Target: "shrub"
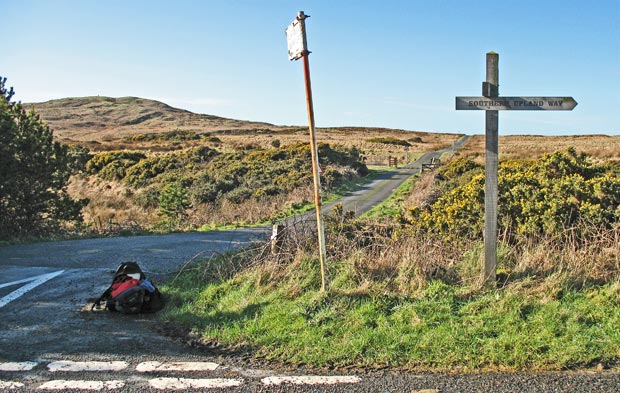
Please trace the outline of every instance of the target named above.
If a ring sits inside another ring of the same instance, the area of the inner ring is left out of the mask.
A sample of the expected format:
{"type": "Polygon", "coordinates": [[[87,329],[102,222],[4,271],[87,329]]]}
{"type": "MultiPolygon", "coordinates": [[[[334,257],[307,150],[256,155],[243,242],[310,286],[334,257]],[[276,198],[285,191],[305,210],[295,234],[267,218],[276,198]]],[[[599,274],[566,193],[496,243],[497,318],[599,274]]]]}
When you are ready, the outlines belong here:
{"type": "Polygon", "coordinates": [[[374,138],[371,138],[366,141],[372,143],[390,144],[400,146],[412,146],[410,145],[412,144],[407,141],[391,137],[378,137],[374,138]]]}
{"type": "MultiPolygon", "coordinates": [[[[498,176],[499,208],[498,216],[500,233],[518,235],[552,235],[561,233],[569,228],[579,231],[580,224],[586,222],[598,226],[609,227],[618,222],[620,215],[620,178],[617,174],[608,172],[605,166],[597,166],[588,161],[585,155],[578,155],[574,149],[547,154],[537,161],[508,161],[500,163],[498,176]]],[[[426,209],[415,207],[409,210],[414,226],[453,237],[479,238],[482,234],[484,209],[484,176],[476,165],[461,160],[448,165],[439,172],[443,187],[449,188],[444,195],[426,209]]]]}
{"type": "Polygon", "coordinates": [[[86,201],[74,201],[67,195],[66,188],[70,175],[80,169],[83,155],[70,155],[68,147],[53,141],[53,133],[34,111],[27,113],[20,103],[11,102],[14,91],[5,87],[6,78],[0,78],[0,240],[27,235],[39,235],[51,230],[56,230],[64,222],[81,220],[80,210],[86,201]]]}
{"type": "Polygon", "coordinates": [[[193,204],[197,204],[213,202],[217,200],[221,195],[224,191],[225,187],[217,183],[206,174],[202,174],[202,176],[198,176],[194,181],[190,190],[190,199],[193,204]]]}
{"type": "Polygon", "coordinates": [[[125,181],[132,186],[137,187],[146,185],[153,179],[166,171],[174,169],[178,167],[179,162],[176,156],[171,154],[166,155],[152,156],[144,159],[129,168],[126,172],[125,181]]]}
{"type": "Polygon", "coordinates": [[[105,167],[115,161],[123,161],[123,166],[125,169],[135,164],[146,157],[145,153],[129,151],[121,150],[117,150],[115,151],[104,152],[94,155],[86,164],[86,172],[90,174],[98,174],[105,167]]]}
{"type": "Polygon", "coordinates": [[[178,182],[169,183],[163,186],[159,194],[159,209],[160,213],[169,219],[174,220],[178,220],[185,216],[186,209],[188,209],[191,205],[189,200],[188,191],[181,181],[176,181],[178,182]]]}

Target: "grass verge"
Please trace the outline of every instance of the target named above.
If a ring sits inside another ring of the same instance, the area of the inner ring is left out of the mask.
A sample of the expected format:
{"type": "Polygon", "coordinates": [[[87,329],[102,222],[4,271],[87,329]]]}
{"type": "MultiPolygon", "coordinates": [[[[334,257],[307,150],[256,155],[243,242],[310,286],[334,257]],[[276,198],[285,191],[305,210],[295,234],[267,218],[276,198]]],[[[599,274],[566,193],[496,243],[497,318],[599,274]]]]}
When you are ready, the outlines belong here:
{"type": "Polygon", "coordinates": [[[402,207],[404,203],[412,193],[418,180],[421,175],[417,174],[410,177],[395,190],[390,197],[363,214],[361,218],[372,218],[385,217],[396,218],[401,215],[403,210],[402,207]]]}
{"type": "MultiPolygon", "coordinates": [[[[241,253],[207,261],[184,272],[163,289],[172,299],[162,317],[165,322],[197,334],[207,344],[248,350],[253,356],[294,364],[302,364],[318,367],[392,367],[416,370],[453,371],[505,370],[559,370],[591,367],[600,364],[613,366],[620,357],[620,285],[617,281],[587,286],[574,286],[561,269],[547,275],[512,271],[501,288],[490,290],[475,289],[462,278],[455,283],[445,283],[448,273],[427,273],[428,280],[418,286],[399,284],[398,274],[410,280],[420,272],[409,272],[401,265],[398,272],[383,266],[380,260],[366,267],[360,266],[367,256],[354,256],[344,261],[330,264],[330,291],[320,293],[320,277],[317,258],[300,253],[285,263],[277,259],[258,264],[256,257],[241,253]]],[[[466,275],[465,265],[475,264],[480,255],[463,252],[457,270],[466,275]]]]}

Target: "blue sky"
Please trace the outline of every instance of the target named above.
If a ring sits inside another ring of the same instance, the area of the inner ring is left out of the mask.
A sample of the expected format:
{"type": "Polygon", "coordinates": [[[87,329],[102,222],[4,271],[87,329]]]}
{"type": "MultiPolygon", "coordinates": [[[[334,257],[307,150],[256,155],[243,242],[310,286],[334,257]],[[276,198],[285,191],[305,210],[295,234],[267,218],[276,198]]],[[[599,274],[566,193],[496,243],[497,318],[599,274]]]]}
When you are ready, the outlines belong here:
{"type": "Polygon", "coordinates": [[[484,133],[484,112],[454,110],[455,96],[478,96],[485,76],[485,54],[491,50],[500,53],[500,96],[573,96],[579,104],[573,111],[504,111],[500,113],[500,134],[620,134],[620,0],[421,1],[405,0],[366,1],[216,0],[143,1],[37,0],[0,0],[2,10],[0,60],[0,72],[16,90],[16,99],[27,102],[67,97],[102,95],[115,97],[132,96],[156,99],[194,112],[285,125],[307,125],[302,63],[288,61],[284,30],[300,10],[311,16],[307,21],[308,42],[316,122],[317,126],[371,126],[442,132],[484,133]]]}

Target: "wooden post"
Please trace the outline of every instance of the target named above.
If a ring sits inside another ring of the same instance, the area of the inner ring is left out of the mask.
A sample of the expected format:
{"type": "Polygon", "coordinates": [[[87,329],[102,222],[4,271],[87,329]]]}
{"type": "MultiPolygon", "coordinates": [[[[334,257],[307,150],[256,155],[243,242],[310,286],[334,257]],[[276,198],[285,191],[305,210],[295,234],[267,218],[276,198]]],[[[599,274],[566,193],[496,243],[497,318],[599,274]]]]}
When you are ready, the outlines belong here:
{"type": "MultiPolygon", "coordinates": [[[[496,284],[497,246],[498,170],[498,131],[499,127],[498,120],[499,118],[497,110],[486,110],[486,129],[485,133],[486,155],[485,180],[485,218],[484,241],[484,266],[482,279],[485,286],[490,286],[494,287],[496,284]]],[[[498,63],[499,55],[493,51],[486,54],[486,81],[483,85],[483,91],[482,95],[485,97],[499,97],[499,87],[498,63]]]]}
{"type": "MultiPolygon", "coordinates": [[[[324,226],[322,218],[321,205],[320,179],[318,153],[318,147],[316,135],[310,74],[309,65],[309,51],[305,50],[302,54],[303,60],[306,97],[309,126],[309,130],[311,139],[311,146],[312,168],[314,183],[314,191],[318,238],[320,266],[322,282],[321,289],[324,292],[327,288],[327,281],[326,252],[324,226]]],[[[301,10],[297,18],[301,26],[303,41],[303,47],[307,49],[305,23],[306,16],[301,10]]]]}
{"type": "Polygon", "coordinates": [[[271,255],[277,255],[280,251],[282,247],[284,236],[283,231],[284,233],[285,226],[281,224],[275,224],[272,226],[271,247],[271,255]]]}
{"type": "MultiPolygon", "coordinates": [[[[504,97],[499,97],[499,69],[498,65],[499,55],[493,51],[486,54],[486,80],[482,85],[482,97],[456,97],[456,110],[484,110],[486,114],[486,129],[485,133],[486,153],[485,184],[485,217],[484,240],[484,262],[481,277],[485,286],[495,287],[496,283],[498,215],[498,110],[573,110],[578,103],[571,97],[530,97],[526,96],[504,97]]],[[[428,167],[428,164],[422,164],[422,170],[428,167]]]]}

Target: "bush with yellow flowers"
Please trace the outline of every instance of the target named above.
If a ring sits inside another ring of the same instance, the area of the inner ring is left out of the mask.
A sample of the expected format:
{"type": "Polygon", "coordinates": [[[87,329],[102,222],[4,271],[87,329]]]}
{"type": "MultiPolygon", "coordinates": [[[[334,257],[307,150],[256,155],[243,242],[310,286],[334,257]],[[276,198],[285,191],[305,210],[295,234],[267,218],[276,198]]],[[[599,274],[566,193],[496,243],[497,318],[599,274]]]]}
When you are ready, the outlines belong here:
{"type": "MultiPolygon", "coordinates": [[[[537,160],[509,160],[500,163],[498,173],[498,215],[499,231],[510,236],[533,235],[554,235],[569,230],[585,235],[588,227],[610,227],[620,220],[620,176],[613,166],[593,164],[585,154],[578,154],[574,148],[569,149],[548,154],[537,160]]],[[[480,166],[467,159],[460,159],[449,164],[437,173],[438,187],[444,191],[442,196],[424,208],[414,206],[409,209],[410,223],[415,227],[451,238],[478,238],[482,236],[484,215],[484,174],[480,166]]]]}

